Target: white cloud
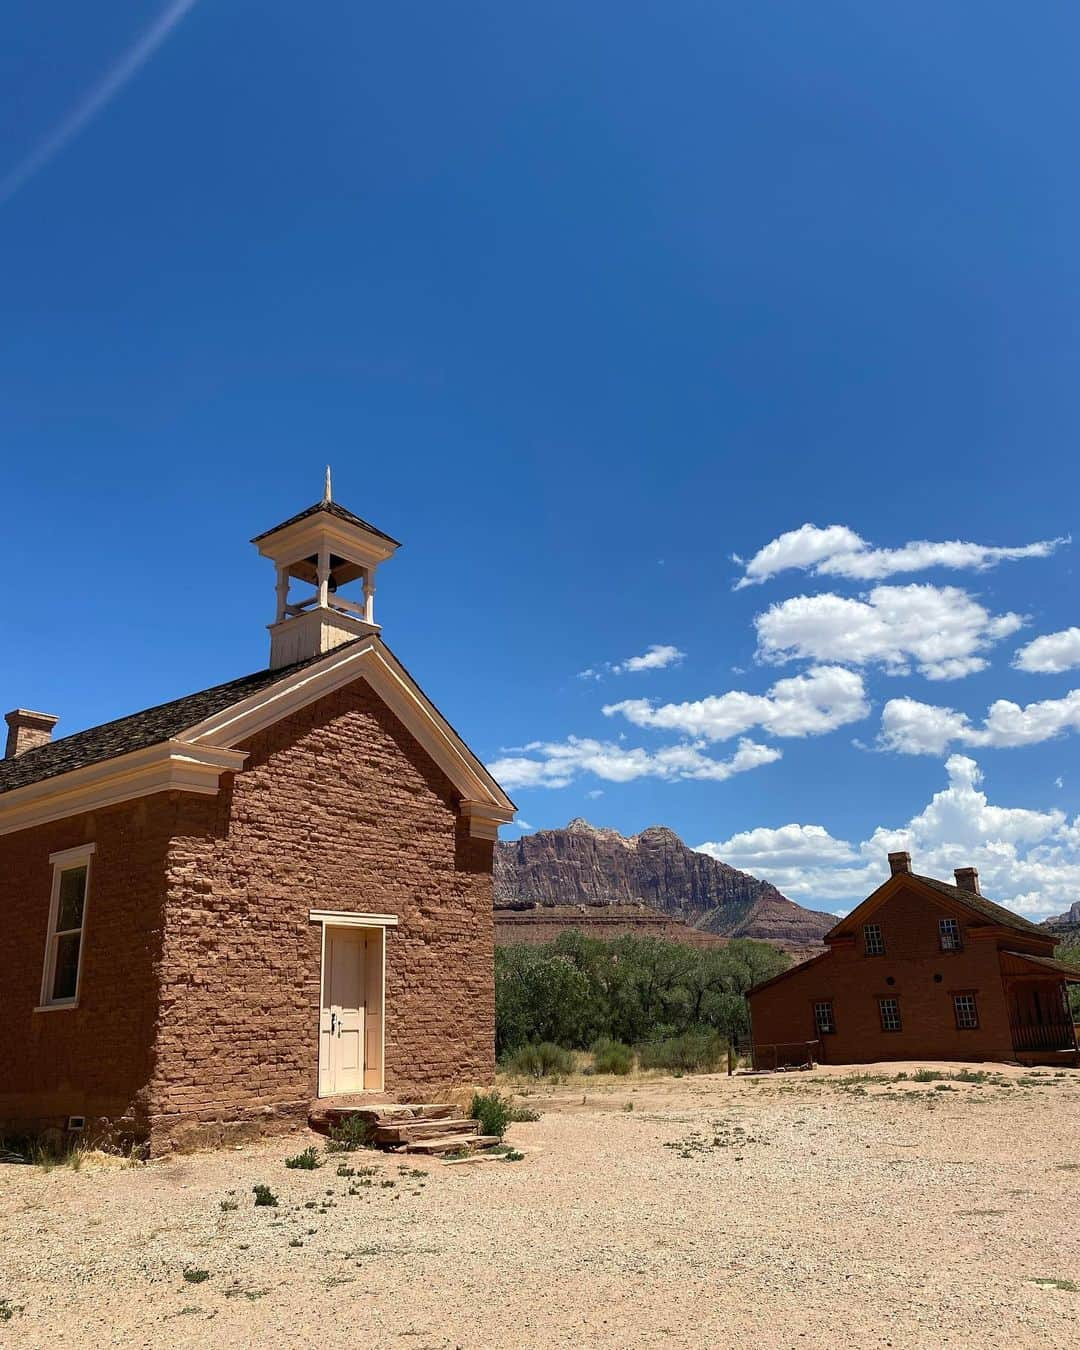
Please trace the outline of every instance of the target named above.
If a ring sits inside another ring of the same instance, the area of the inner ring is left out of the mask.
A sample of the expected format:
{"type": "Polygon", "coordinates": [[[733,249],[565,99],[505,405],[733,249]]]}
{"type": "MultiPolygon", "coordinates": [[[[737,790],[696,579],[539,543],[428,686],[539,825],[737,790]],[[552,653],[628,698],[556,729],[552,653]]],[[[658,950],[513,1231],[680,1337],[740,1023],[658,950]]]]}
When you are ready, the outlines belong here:
{"type": "Polygon", "coordinates": [[[849,843],[833,838],[822,826],[790,824],[779,828],[760,827],[736,834],[721,843],[702,843],[697,849],[735,867],[759,874],[762,869],[793,868],[809,865],[817,866],[850,861],[857,856],[849,843]]]}
{"type": "Polygon", "coordinates": [[[832,908],[831,901],[858,902],[889,877],[887,854],[892,851],[910,851],[915,872],[949,881],[956,866],[976,866],[982,891],[991,898],[1033,918],[1062,912],[1080,888],[1080,816],[1068,824],[1064,813],[994,805],[981,788],[981,773],[976,761],[957,753],[946,760],[947,784],[924,809],[899,828],[877,827],[868,839],[855,846],[832,836],[823,826],[793,824],[774,829],[764,827],[739,833],[724,841],[700,845],[700,850],[771,881],[792,898],[832,908]]]}
{"type": "Polygon", "coordinates": [[[667,644],[651,644],[644,654],[627,658],[617,663],[605,662],[601,666],[588,668],[577,673],[579,679],[601,680],[605,674],[616,675],[663,669],[681,663],[686,654],[675,646],[667,644]]]}
{"type": "Polygon", "coordinates": [[[1017,651],[1013,663],[1019,669],[1034,673],[1060,673],[1080,666],[1080,627],[1072,627],[1068,629],[1038,637],[1017,651]]]}
{"type": "Polygon", "coordinates": [[[983,652],[1024,624],[1023,617],[1012,612],[994,616],[961,588],[914,584],[903,586],[878,586],[863,599],[851,599],[831,593],[795,597],[774,605],[755,617],[759,659],[775,663],[798,659],[859,665],[878,664],[890,675],[907,674],[913,661],[922,675],[933,680],[956,679],[987,666],[983,652]]]}
{"type": "Polygon", "coordinates": [[[956,570],[985,570],[1002,561],[1046,557],[1071,540],[1063,537],[1015,547],[997,547],[958,541],[912,541],[896,549],[875,548],[847,526],[834,525],[823,528],[807,523],[772,540],[750,559],[735,589],[761,583],[781,572],[792,569],[809,570],[815,575],[837,576],[860,580],[878,580],[893,575],[924,570],[936,566],[956,570]]]}
{"type": "Polygon", "coordinates": [[[646,776],[666,781],[693,780],[723,781],[734,775],[779,760],[782,751],[742,738],[734,755],[722,761],[705,754],[699,744],[681,743],[652,752],[641,748],[627,748],[617,743],[570,736],[563,742],[535,742],[522,747],[522,753],[495,761],[486,766],[504,788],[563,788],[583,774],[591,774],[608,782],[629,782],[646,776]]]}
{"type": "Polygon", "coordinates": [[[631,699],[604,706],[605,716],[621,715],[639,727],[670,730],[712,741],[728,739],[757,727],[776,736],[795,737],[820,734],[865,717],[869,711],[861,675],[840,667],[815,667],[801,675],[777,681],[764,695],[734,690],[695,701],[654,706],[648,699],[631,699]]]}
{"type": "Polygon", "coordinates": [[[973,747],[1011,748],[1040,743],[1070,731],[1080,730],[1080,688],[1060,698],[1022,705],[1003,699],[992,703],[981,726],[973,725],[967,715],[950,708],[927,704],[908,698],[889,700],[883,710],[878,747],[908,754],[942,754],[953,743],[973,747]]]}

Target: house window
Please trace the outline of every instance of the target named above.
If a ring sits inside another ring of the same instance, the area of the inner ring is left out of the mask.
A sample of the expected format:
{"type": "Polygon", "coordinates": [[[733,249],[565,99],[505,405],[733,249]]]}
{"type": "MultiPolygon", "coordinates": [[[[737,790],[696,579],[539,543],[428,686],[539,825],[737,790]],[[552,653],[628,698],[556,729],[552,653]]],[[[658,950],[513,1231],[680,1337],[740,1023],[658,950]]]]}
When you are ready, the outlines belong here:
{"type": "Polygon", "coordinates": [[[833,1013],[833,1003],[828,1000],[814,1003],[814,1014],[816,1030],[819,1035],[834,1034],[836,1029],[833,1013]]]}
{"type": "Polygon", "coordinates": [[[979,1025],[976,997],[973,993],[954,994],[954,1007],[957,1029],[977,1029],[979,1025]]]}
{"type": "Polygon", "coordinates": [[[88,845],[51,856],[53,872],[48,932],[42,986],[41,1007],[74,1006],[78,997],[86,906],[91,858],[95,846],[88,845]]]}
{"type": "Polygon", "coordinates": [[[959,922],[951,917],[939,920],[939,934],[940,950],[945,951],[958,951],[962,949],[963,945],[959,922]]]}
{"type": "Polygon", "coordinates": [[[898,1032],[902,1030],[901,1017],[898,998],[878,998],[879,1012],[882,1032],[898,1032]]]}
{"type": "Polygon", "coordinates": [[[864,953],[869,956],[884,955],[886,950],[882,930],[879,924],[871,923],[863,926],[864,953]]]}

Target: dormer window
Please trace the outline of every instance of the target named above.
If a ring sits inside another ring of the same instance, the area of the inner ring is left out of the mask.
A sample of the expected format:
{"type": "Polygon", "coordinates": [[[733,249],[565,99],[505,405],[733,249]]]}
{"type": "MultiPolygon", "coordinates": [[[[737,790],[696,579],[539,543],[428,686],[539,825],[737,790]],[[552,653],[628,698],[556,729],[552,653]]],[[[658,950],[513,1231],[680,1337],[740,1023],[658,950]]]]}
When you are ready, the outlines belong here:
{"type": "Polygon", "coordinates": [[[939,920],[939,935],[940,949],[945,952],[963,950],[963,941],[959,921],[953,918],[948,918],[939,920]]]}
{"type": "Polygon", "coordinates": [[[882,930],[880,925],[875,923],[868,923],[863,926],[863,938],[864,954],[868,956],[879,956],[885,954],[885,944],[882,930]]]}

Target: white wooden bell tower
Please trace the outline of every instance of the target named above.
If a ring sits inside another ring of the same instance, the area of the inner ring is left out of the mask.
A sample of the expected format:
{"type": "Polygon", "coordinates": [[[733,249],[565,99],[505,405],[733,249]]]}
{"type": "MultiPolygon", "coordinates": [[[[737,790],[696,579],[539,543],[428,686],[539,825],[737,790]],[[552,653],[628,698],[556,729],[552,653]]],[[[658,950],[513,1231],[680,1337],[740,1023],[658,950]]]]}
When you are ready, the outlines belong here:
{"type": "Polygon", "coordinates": [[[323,500],[252,540],[262,555],[274,561],[277,571],[277,608],[275,622],[268,627],[271,635],[270,667],[274,669],[324,654],[353,639],[380,631],[374,619],[375,572],[378,565],[392,556],[400,543],[332,501],[331,474],[327,467],[323,500]],[[300,593],[293,597],[292,584],[299,583],[300,593]]]}

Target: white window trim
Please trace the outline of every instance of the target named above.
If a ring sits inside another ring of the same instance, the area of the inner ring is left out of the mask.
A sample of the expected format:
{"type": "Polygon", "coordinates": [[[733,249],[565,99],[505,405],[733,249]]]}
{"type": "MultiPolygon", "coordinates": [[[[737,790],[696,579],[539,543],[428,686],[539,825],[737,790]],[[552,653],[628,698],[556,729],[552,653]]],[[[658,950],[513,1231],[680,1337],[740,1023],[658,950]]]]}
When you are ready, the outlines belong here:
{"type": "Polygon", "coordinates": [[[361,913],[341,911],[310,910],[309,921],[337,927],[382,927],[397,926],[399,922],[398,916],[381,914],[361,913]]]}
{"type": "Polygon", "coordinates": [[[53,870],[40,1002],[34,1012],[48,1012],[74,1009],[78,1007],[81,988],[81,972],[85,948],[85,937],[91,878],[91,859],[97,847],[93,842],[51,854],[48,858],[53,870]],[[55,957],[57,946],[55,929],[58,916],[61,876],[64,871],[84,864],[87,870],[84,894],[75,990],[74,996],[69,999],[54,999],[50,997],[55,971],[55,957]]]}

